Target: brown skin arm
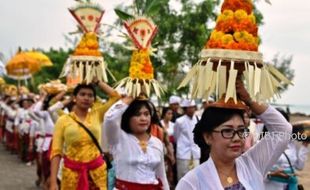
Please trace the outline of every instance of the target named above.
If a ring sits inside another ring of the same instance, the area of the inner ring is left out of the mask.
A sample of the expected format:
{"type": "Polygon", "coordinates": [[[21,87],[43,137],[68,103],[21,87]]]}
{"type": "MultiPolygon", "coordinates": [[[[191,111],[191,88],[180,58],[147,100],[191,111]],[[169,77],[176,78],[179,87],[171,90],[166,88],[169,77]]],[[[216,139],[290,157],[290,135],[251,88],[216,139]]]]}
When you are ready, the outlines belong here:
{"type": "Polygon", "coordinates": [[[126,104],[128,105],[134,100],[133,97],[129,96],[126,96],[122,98],[122,101],[126,104]]]}
{"type": "Polygon", "coordinates": [[[108,95],[108,96],[112,96],[115,92],[115,90],[110,86],[106,83],[101,81],[99,81],[98,85],[100,89],[108,95]]]}
{"type": "Polygon", "coordinates": [[[65,96],[66,92],[67,91],[63,91],[59,92],[55,97],[53,97],[51,101],[55,102],[59,101],[65,96]]]}
{"type": "Polygon", "coordinates": [[[254,101],[253,102],[249,94],[246,90],[243,83],[240,79],[237,79],[236,84],[236,89],[238,96],[248,107],[257,115],[259,115],[266,111],[266,109],[269,107],[265,104],[261,104],[254,101]]]}
{"type": "Polygon", "coordinates": [[[34,141],[34,137],[30,137],[29,142],[28,152],[32,152],[33,150],[33,149],[34,145],[33,147],[34,141]]]}
{"type": "Polygon", "coordinates": [[[44,100],[47,96],[48,94],[45,90],[41,89],[40,92],[40,96],[39,101],[44,101],[44,100]]]}
{"type": "Polygon", "coordinates": [[[169,136],[166,129],[164,127],[163,129],[164,137],[163,142],[164,140],[164,144],[167,150],[167,156],[170,161],[171,161],[172,165],[176,164],[175,163],[174,149],[172,144],[169,140],[169,136]]]}
{"type": "Polygon", "coordinates": [[[170,160],[172,165],[174,165],[176,162],[174,154],[174,149],[172,143],[170,143],[166,146],[167,150],[167,156],[169,160],[170,160]]]}
{"type": "Polygon", "coordinates": [[[283,170],[279,169],[280,170],[273,171],[268,174],[270,176],[275,177],[288,178],[291,176],[283,172],[283,170]]]}
{"type": "Polygon", "coordinates": [[[50,190],[58,190],[59,188],[58,189],[57,179],[57,175],[60,163],[61,157],[60,155],[58,155],[54,156],[51,160],[51,174],[50,178],[51,182],[50,186],[50,190]]]}
{"type": "Polygon", "coordinates": [[[105,93],[110,97],[111,96],[114,94],[115,94],[115,90],[110,86],[106,83],[97,79],[97,77],[93,78],[93,79],[92,83],[96,85],[105,93]]]}
{"type": "Polygon", "coordinates": [[[65,98],[62,102],[64,106],[66,106],[72,101],[72,97],[67,97],[69,98],[65,98]]]}

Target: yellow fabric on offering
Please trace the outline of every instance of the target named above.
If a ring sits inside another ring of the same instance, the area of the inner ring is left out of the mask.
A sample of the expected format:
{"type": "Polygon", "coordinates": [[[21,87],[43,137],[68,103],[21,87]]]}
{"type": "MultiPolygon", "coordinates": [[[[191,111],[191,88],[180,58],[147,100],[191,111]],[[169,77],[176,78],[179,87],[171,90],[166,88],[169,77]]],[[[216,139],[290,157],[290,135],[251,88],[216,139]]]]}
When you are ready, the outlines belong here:
{"type": "MultiPolygon", "coordinates": [[[[108,102],[103,104],[98,102],[94,103],[84,122],[79,119],[74,112],[70,112],[70,114],[65,114],[60,117],[57,121],[55,125],[55,129],[53,137],[52,149],[51,154],[51,158],[52,158],[58,155],[65,155],[71,160],[82,162],[88,162],[93,160],[97,158],[100,154],[99,150],[94,143],[91,138],[83,128],[79,126],[79,124],[70,117],[72,117],[77,120],[83,123],[93,134],[100,143],[101,141],[101,131],[103,120],[105,112],[121,97],[116,93],[111,96],[108,102]]],[[[79,176],[78,172],[76,172],[63,166],[62,181],[61,189],[72,190],[76,190],[79,176]]],[[[106,189],[107,180],[106,165],[104,164],[98,168],[88,171],[95,185],[101,189],[106,189]]]]}

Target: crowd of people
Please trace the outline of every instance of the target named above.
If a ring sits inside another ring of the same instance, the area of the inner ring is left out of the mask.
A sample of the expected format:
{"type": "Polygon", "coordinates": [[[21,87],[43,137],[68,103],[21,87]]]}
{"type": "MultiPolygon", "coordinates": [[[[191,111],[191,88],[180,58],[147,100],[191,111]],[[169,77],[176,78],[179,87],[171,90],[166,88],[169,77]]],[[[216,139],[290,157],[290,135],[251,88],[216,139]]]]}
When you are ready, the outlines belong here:
{"type": "Polygon", "coordinates": [[[243,86],[242,82],[237,82],[237,91],[241,101],[229,107],[223,106],[223,100],[214,101],[213,99],[203,100],[201,108],[197,109],[196,101],[176,96],[170,96],[167,106],[163,107],[154,104],[143,94],[135,98],[130,97],[115,90],[103,82],[94,80],[92,84],[78,84],[71,94],[62,90],[57,94],[49,94],[42,89],[38,95],[30,92],[16,96],[2,94],[0,104],[1,113],[0,122],[1,140],[9,153],[18,155],[20,159],[28,165],[36,165],[37,173],[36,185],[48,190],[101,189],[139,190],[144,189],[152,190],[169,189],[185,190],[214,189],[234,190],[251,189],[255,190],[262,189],[293,190],[298,189],[298,178],[294,175],[294,171],[303,169],[309,150],[307,142],[299,143],[291,139],[292,127],[289,122],[289,116],[282,110],[278,110],[269,105],[252,101],[249,95],[243,86]],[[96,86],[109,98],[105,101],[96,95],[96,86]],[[265,136],[258,136],[262,131],[268,131],[265,136]]]}

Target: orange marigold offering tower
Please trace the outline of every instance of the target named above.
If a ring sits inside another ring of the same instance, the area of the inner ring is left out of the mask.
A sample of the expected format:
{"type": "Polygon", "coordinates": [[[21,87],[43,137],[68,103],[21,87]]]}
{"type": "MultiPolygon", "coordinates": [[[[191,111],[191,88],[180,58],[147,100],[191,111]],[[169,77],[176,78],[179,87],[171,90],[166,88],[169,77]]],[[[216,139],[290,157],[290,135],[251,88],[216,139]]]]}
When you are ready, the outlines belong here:
{"type": "Polygon", "coordinates": [[[233,49],[242,50],[257,51],[259,42],[258,37],[258,30],[255,17],[253,13],[253,6],[251,2],[247,0],[243,1],[237,0],[232,0],[230,1],[225,1],[222,7],[221,13],[218,17],[216,23],[216,27],[212,33],[210,38],[206,45],[206,48],[212,48],[233,49]]]}
{"type": "Polygon", "coordinates": [[[204,47],[200,54],[199,62],[195,64],[180,85],[179,88],[191,83],[191,94],[192,98],[207,98],[211,95],[215,94],[218,99],[225,94],[225,103],[231,98],[237,103],[237,98],[235,85],[237,77],[243,79],[251,98],[257,101],[264,101],[272,98],[278,94],[278,88],[285,84],[291,84],[291,82],[271,65],[264,63],[262,54],[258,52],[259,39],[258,36],[258,29],[255,16],[253,13],[253,4],[252,0],[225,0],[221,8],[221,12],[216,21],[216,25],[204,47]]]}
{"type": "Polygon", "coordinates": [[[64,67],[60,77],[67,77],[67,85],[71,88],[78,83],[87,82],[85,83],[90,83],[95,76],[99,80],[107,82],[108,80],[106,72],[107,66],[101,53],[99,49],[98,30],[99,30],[100,22],[104,13],[103,9],[99,5],[91,3],[90,1],[81,2],[75,7],[69,9],[70,12],[79,24],[79,28],[82,30],[83,34],[81,41],[79,42],[74,51],[67,61],[64,67]],[[71,82],[74,81],[74,83],[71,82]]]}
{"type": "Polygon", "coordinates": [[[134,45],[134,49],[132,55],[130,63],[129,73],[129,77],[123,79],[118,83],[117,87],[125,87],[127,93],[135,97],[139,96],[141,92],[142,93],[149,97],[152,89],[153,88],[156,95],[160,97],[163,90],[158,82],[154,78],[154,71],[150,57],[151,51],[151,43],[153,39],[157,32],[157,27],[152,20],[144,16],[137,16],[124,22],[124,25],[128,32],[129,36],[132,41],[134,45]]]}

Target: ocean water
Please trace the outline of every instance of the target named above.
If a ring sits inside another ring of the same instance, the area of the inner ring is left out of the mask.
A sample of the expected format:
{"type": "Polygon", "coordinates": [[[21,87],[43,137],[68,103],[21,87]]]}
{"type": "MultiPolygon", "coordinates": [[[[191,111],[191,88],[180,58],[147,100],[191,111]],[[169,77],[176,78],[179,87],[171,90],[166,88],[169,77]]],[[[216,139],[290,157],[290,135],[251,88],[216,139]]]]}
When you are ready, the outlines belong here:
{"type": "Polygon", "coordinates": [[[302,113],[308,115],[310,115],[310,105],[289,105],[290,111],[292,113],[302,113]]]}
{"type": "Polygon", "coordinates": [[[288,105],[278,104],[273,104],[273,106],[278,107],[280,107],[285,110],[289,109],[290,113],[300,113],[308,115],[310,115],[310,105],[298,105],[292,104],[288,105]]]}

